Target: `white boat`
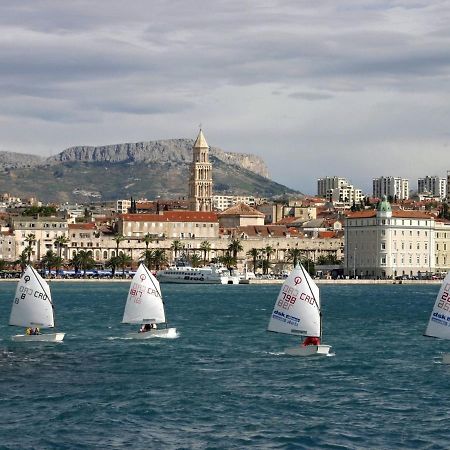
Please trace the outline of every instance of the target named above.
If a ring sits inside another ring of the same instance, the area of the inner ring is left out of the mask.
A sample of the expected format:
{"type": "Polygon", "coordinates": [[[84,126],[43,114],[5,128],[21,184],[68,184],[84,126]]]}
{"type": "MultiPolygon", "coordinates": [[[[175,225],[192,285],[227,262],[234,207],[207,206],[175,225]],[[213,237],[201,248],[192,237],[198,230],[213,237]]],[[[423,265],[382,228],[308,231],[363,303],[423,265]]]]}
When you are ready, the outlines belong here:
{"type": "Polygon", "coordinates": [[[163,300],[158,280],[151,274],[144,264],[141,264],[138,269],[131,282],[125,307],[122,323],[140,325],[144,325],[148,324],[152,326],[163,325],[166,327],[160,329],[154,328],[149,331],[141,332],[139,331],[128,333],[126,337],[137,339],[146,339],[154,337],[176,337],[176,328],[168,328],[166,320],[163,300]]]}
{"type": "MultiPolygon", "coordinates": [[[[37,272],[32,266],[27,266],[18,284],[11,310],[9,324],[15,326],[27,328],[39,329],[54,328],[54,312],[49,285],[37,272]]],[[[12,336],[12,340],[23,342],[59,342],[63,340],[65,333],[57,332],[59,333],[33,334],[21,334],[12,336]]]]}
{"type": "MultiPolygon", "coordinates": [[[[450,340],[450,273],[449,271],[443,281],[430,316],[429,321],[424,336],[433,337],[443,339],[450,340]]],[[[445,364],[450,364],[450,353],[444,353],[442,361],[445,364]]]]}
{"type": "Polygon", "coordinates": [[[161,283],[197,284],[239,284],[239,276],[230,275],[228,270],[222,267],[212,265],[206,267],[196,268],[188,266],[172,266],[166,269],[158,271],[156,276],[161,283]]]}
{"type": "MultiPolygon", "coordinates": [[[[275,303],[268,327],[268,331],[299,336],[322,337],[322,317],[320,303],[319,289],[303,266],[301,264],[296,266],[283,283],[275,303]]],[[[321,356],[328,355],[332,346],[322,344],[316,345],[305,345],[301,344],[296,347],[284,349],[284,353],[293,356],[321,356]]]]}

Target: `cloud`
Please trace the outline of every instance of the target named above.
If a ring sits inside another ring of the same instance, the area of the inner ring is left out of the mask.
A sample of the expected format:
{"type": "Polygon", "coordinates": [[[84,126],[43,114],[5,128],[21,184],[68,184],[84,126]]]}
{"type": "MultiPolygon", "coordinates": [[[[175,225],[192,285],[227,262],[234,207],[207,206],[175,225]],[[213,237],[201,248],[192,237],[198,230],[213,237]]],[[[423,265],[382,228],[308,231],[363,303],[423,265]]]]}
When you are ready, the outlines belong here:
{"type": "Polygon", "coordinates": [[[99,144],[176,137],[195,137],[197,124],[202,121],[210,144],[228,150],[256,153],[266,159],[276,180],[307,192],[315,192],[316,179],[330,170],[356,174],[369,189],[372,177],[386,166],[373,159],[372,155],[383,156],[399,171],[409,168],[402,176],[415,176],[419,169],[440,172],[448,137],[446,118],[449,114],[450,6],[445,0],[323,0],[317,3],[306,0],[220,0],[208,3],[192,0],[182,2],[101,0],[97,1],[55,2],[51,0],[0,2],[0,132],[2,148],[27,152],[54,150],[88,142],[99,144]],[[422,161],[424,151],[434,156],[435,160],[422,161]]]}

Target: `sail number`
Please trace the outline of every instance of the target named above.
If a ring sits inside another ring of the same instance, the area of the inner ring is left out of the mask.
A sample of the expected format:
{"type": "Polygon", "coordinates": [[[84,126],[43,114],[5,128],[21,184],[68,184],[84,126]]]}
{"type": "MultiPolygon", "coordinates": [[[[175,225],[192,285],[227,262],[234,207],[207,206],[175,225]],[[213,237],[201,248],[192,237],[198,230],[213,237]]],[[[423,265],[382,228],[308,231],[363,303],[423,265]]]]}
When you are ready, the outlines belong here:
{"type": "Polygon", "coordinates": [[[303,292],[299,296],[299,291],[291,286],[285,286],[280,294],[280,298],[276,304],[284,309],[288,309],[296,303],[297,298],[310,304],[313,305],[315,301],[314,297],[303,292]]]}
{"type": "Polygon", "coordinates": [[[447,283],[443,289],[443,293],[437,306],[442,309],[447,310],[445,311],[450,311],[450,283],[447,283]]]}
{"type": "Polygon", "coordinates": [[[24,300],[27,296],[33,297],[38,299],[47,300],[48,298],[46,294],[39,291],[35,291],[32,289],[25,286],[20,286],[19,289],[20,294],[21,292],[20,299],[17,296],[14,301],[17,305],[18,304],[20,300],[24,300]]]}

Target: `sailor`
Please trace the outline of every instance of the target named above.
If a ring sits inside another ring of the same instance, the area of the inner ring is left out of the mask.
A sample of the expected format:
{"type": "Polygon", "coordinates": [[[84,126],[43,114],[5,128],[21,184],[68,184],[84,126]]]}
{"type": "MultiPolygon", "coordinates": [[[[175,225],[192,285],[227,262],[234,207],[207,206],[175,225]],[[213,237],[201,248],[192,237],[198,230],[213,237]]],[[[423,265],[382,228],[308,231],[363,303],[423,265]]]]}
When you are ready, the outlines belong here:
{"type": "Polygon", "coordinates": [[[304,341],[303,340],[302,346],[316,345],[320,345],[320,339],[319,337],[311,336],[307,336],[304,341]]]}
{"type": "Polygon", "coordinates": [[[31,335],[32,333],[32,328],[30,327],[29,326],[26,330],[26,335],[31,335]]]}
{"type": "Polygon", "coordinates": [[[40,334],[40,330],[37,326],[33,331],[33,333],[31,334],[38,335],[40,334]]]}
{"type": "Polygon", "coordinates": [[[141,332],[141,333],[150,331],[151,327],[151,325],[149,324],[142,324],[140,329],[139,332],[141,332]]]}
{"type": "Polygon", "coordinates": [[[155,329],[156,331],[157,327],[156,323],[152,323],[151,325],[151,329],[155,329]]]}

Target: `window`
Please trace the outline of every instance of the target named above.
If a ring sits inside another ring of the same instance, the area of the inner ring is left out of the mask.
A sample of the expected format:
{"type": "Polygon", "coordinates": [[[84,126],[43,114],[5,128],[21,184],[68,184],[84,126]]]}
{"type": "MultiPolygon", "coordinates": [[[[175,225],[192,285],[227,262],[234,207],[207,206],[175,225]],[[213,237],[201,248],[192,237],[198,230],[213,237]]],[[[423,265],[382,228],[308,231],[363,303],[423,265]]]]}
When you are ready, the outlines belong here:
{"type": "Polygon", "coordinates": [[[385,250],[386,249],[386,245],[383,241],[381,244],[381,250],[385,250]]]}

